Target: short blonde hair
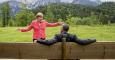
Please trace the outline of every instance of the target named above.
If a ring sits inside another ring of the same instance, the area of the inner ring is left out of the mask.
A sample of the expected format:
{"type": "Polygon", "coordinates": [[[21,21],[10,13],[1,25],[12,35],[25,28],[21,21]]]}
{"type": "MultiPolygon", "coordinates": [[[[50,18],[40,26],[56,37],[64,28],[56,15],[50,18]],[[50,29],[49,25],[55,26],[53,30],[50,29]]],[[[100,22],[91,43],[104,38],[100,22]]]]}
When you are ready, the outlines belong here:
{"type": "Polygon", "coordinates": [[[43,13],[39,12],[36,14],[36,18],[38,16],[42,16],[43,18],[43,13]]]}

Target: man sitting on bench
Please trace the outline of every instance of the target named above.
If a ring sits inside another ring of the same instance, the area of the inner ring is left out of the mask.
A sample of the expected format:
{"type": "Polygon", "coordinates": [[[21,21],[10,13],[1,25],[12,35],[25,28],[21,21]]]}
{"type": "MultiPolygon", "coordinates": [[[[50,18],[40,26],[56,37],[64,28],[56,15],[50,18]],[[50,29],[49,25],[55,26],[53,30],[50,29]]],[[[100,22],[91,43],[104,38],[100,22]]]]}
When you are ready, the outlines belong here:
{"type": "Polygon", "coordinates": [[[76,35],[70,34],[68,33],[69,27],[69,25],[65,24],[62,26],[61,33],[60,34],[56,34],[53,39],[49,40],[39,40],[36,42],[47,45],[51,45],[57,42],[62,42],[63,38],[66,38],[66,42],[73,42],[77,43],[81,45],[86,45],[91,43],[96,42],[96,39],[79,39],[76,35]]]}

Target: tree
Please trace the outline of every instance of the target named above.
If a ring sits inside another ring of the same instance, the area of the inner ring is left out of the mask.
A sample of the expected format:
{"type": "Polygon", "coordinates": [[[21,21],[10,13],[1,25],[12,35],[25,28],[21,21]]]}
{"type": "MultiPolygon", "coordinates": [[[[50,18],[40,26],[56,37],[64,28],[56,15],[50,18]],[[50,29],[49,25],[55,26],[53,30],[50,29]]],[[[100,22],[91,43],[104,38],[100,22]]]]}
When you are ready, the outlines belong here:
{"type": "Polygon", "coordinates": [[[45,15],[45,19],[46,19],[50,22],[55,22],[53,21],[54,17],[54,16],[51,10],[50,6],[51,5],[47,6],[47,11],[45,15]]]}
{"type": "Polygon", "coordinates": [[[8,26],[8,23],[11,16],[10,17],[10,12],[11,10],[9,5],[8,2],[4,2],[6,3],[3,3],[1,8],[2,18],[2,22],[3,24],[2,25],[3,27],[8,26]]]}
{"type": "Polygon", "coordinates": [[[77,20],[81,23],[82,21],[84,25],[86,23],[90,24],[89,23],[92,25],[93,24],[108,24],[115,23],[115,2],[104,2],[98,6],[92,7],[94,6],[86,6],[78,4],[63,3],[56,3],[50,4],[37,8],[33,10],[33,12],[38,11],[36,12],[40,11],[44,13],[45,16],[46,14],[47,19],[52,18],[53,18],[53,21],[57,21],[57,20],[61,19],[66,22],[66,20],[68,20],[67,22],[71,20],[75,20],[70,18],[75,17],[81,18],[77,20]]]}
{"type": "Polygon", "coordinates": [[[35,16],[31,11],[23,10],[21,11],[20,12],[16,14],[16,20],[17,26],[24,26],[29,25],[31,21],[35,18],[35,16]]]}
{"type": "Polygon", "coordinates": [[[107,24],[114,23],[115,23],[115,18],[114,20],[115,14],[115,2],[105,2],[100,5],[98,7],[100,11],[101,14],[102,12],[103,16],[104,17],[106,18],[102,19],[100,20],[103,20],[105,19],[105,21],[107,24]]]}

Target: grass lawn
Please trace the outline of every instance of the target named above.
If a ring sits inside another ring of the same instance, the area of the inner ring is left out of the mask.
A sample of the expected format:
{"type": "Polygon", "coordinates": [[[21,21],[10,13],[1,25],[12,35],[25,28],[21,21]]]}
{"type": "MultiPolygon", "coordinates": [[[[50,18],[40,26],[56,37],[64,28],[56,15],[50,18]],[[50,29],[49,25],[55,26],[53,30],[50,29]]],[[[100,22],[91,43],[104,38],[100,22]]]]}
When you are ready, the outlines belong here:
{"type": "MultiPolygon", "coordinates": [[[[76,34],[78,37],[79,38],[83,39],[88,38],[96,38],[98,42],[99,41],[115,41],[115,26],[109,26],[105,25],[101,26],[87,26],[79,25],[77,26],[70,26],[70,28],[69,32],[73,34],[76,34]]],[[[32,35],[33,31],[32,30],[28,32],[22,32],[24,33],[17,31],[17,28],[21,28],[19,27],[6,27],[4,28],[0,27],[0,42],[32,42],[32,37],[33,33],[32,35]]],[[[52,38],[55,34],[60,32],[60,27],[56,27],[50,28],[52,27],[48,28],[47,28],[46,32],[47,36],[48,39],[52,38]]]]}

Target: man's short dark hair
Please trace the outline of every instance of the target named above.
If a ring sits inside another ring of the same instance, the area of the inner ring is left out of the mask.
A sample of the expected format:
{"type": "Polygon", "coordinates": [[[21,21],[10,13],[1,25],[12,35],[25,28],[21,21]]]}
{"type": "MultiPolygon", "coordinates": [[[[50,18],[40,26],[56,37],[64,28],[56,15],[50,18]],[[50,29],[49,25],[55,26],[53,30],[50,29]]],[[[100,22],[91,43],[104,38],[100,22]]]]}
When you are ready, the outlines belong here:
{"type": "Polygon", "coordinates": [[[69,29],[69,25],[65,24],[64,24],[62,28],[63,28],[64,31],[68,31],[69,29]]]}

